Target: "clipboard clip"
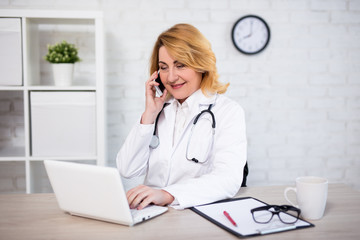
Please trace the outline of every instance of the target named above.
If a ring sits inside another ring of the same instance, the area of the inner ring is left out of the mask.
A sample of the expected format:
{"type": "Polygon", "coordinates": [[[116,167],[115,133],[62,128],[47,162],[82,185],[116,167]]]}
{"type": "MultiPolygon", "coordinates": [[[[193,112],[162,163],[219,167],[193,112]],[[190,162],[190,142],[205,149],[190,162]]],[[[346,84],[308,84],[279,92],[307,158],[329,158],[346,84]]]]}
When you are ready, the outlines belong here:
{"type": "Polygon", "coordinates": [[[289,226],[284,226],[268,227],[260,229],[255,230],[260,234],[263,235],[272,233],[286,231],[295,229],[297,227],[294,225],[287,225],[289,226]]]}

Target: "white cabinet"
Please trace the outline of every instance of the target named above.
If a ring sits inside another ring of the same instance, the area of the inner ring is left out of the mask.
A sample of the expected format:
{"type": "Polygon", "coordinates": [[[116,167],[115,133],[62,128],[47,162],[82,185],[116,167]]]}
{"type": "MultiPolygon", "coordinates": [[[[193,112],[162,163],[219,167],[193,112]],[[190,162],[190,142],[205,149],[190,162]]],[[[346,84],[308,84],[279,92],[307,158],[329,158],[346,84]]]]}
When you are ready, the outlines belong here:
{"type": "Polygon", "coordinates": [[[101,165],[106,165],[105,94],[103,14],[99,11],[75,11],[0,9],[0,170],[0,192],[23,192],[17,188],[22,186],[27,193],[52,191],[42,163],[46,159],[83,162],[101,165]],[[79,56],[83,61],[75,64],[74,79],[71,86],[61,87],[54,85],[51,65],[42,58],[47,52],[47,45],[56,43],[64,40],[75,44],[79,50],[79,56]],[[5,182],[15,185],[15,190],[5,186],[5,182]]]}
{"type": "Polygon", "coordinates": [[[87,156],[96,156],[96,103],[95,92],[73,91],[63,91],[57,92],[45,91],[32,91],[30,94],[31,116],[30,114],[31,130],[31,155],[38,157],[49,157],[54,156],[65,157],[78,156],[76,157],[87,156]]]}
{"type": "Polygon", "coordinates": [[[21,18],[0,18],[0,74],[1,72],[0,81],[0,85],[7,86],[7,85],[20,86],[22,85],[22,57],[21,34],[21,18]]]}

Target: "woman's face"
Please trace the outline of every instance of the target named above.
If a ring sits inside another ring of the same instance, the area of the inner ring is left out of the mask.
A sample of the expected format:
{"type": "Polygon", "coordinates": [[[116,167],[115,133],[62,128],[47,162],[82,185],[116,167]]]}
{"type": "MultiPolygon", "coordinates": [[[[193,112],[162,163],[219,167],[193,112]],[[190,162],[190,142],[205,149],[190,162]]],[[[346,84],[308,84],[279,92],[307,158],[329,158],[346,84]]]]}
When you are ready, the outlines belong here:
{"type": "Polygon", "coordinates": [[[200,88],[200,84],[202,79],[202,73],[196,71],[186,66],[182,63],[171,57],[166,48],[163,45],[159,50],[159,59],[160,77],[162,82],[169,93],[176,99],[181,103],[182,103],[191,95],[200,88]]]}

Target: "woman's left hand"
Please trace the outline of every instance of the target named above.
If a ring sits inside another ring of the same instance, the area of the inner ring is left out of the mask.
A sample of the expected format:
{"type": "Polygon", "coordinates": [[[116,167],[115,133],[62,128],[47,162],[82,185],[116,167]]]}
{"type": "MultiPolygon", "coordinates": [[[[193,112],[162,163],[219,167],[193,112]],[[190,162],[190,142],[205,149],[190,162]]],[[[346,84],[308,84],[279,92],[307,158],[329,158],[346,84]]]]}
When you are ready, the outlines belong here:
{"type": "Polygon", "coordinates": [[[144,185],[140,185],[128,191],[126,195],[129,203],[130,208],[133,209],[138,208],[136,209],[140,210],[152,203],[156,205],[164,206],[169,204],[173,202],[174,198],[171,194],[164,190],[160,189],[155,189],[144,185]]]}

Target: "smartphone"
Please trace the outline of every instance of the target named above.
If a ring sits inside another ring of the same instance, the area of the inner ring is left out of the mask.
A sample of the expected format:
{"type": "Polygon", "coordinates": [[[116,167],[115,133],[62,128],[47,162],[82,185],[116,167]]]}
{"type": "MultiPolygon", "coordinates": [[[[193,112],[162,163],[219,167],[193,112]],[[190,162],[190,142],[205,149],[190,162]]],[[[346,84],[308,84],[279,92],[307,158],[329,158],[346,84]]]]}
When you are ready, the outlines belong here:
{"type": "Polygon", "coordinates": [[[158,77],[153,81],[157,81],[155,82],[159,83],[159,86],[155,86],[156,91],[159,96],[162,96],[163,94],[164,89],[165,91],[165,87],[161,81],[160,76],[160,70],[158,70],[158,77]]]}

